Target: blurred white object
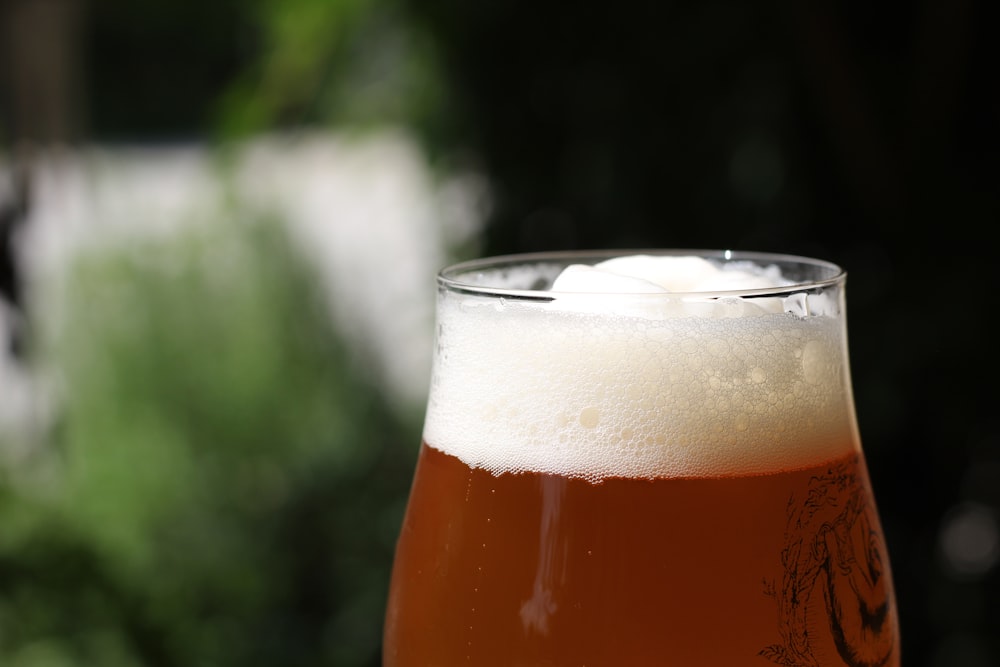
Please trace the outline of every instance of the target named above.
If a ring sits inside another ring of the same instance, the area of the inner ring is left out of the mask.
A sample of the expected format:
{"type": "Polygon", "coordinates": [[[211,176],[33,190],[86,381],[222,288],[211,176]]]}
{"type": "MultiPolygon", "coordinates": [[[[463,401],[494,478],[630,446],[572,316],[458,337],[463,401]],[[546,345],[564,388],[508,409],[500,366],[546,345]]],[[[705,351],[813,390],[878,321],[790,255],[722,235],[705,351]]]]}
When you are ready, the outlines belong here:
{"type": "MultiPolygon", "coordinates": [[[[127,248],[134,240],[174,234],[185,225],[202,225],[248,213],[270,215],[286,222],[308,259],[313,260],[324,283],[333,319],[362,356],[370,358],[394,402],[402,406],[420,406],[427,388],[431,354],[436,271],[449,260],[448,249],[472,242],[480,229],[487,201],[483,180],[473,174],[435,175],[416,142],[401,130],[354,136],[315,134],[260,138],[225,154],[208,146],[96,147],[76,151],[60,150],[37,155],[31,170],[31,202],[21,244],[29,296],[43,318],[57,318],[67,267],[75,254],[90,247],[108,245],[127,248]]],[[[3,378],[5,398],[11,395],[10,376],[3,378]]]]}

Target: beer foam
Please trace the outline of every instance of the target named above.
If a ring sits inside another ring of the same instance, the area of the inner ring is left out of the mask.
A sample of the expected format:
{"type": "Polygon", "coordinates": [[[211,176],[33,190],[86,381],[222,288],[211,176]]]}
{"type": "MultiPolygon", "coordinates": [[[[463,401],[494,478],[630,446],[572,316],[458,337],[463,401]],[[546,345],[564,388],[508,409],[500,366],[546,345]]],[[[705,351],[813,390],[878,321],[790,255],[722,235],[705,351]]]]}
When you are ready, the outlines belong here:
{"type": "Polygon", "coordinates": [[[559,292],[628,293],[670,292],[697,293],[774,288],[791,285],[791,281],[785,280],[776,266],[761,267],[749,262],[729,262],[720,266],[698,256],[668,256],[630,255],[610,259],[593,265],[573,264],[563,270],[553,283],[550,291],[559,292]]]}
{"type": "Polygon", "coordinates": [[[790,287],[775,267],[736,266],[725,270],[700,258],[630,256],[588,267],[572,267],[561,274],[540,301],[443,292],[438,309],[438,344],[424,434],[425,442],[473,466],[497,473],[542,472],[583,478],[596,482],[609,477],[655,478],[760,474],[820,463],[857,446],[842,318],[835,297],[792,289],[761,295],[697,297],[690,292],[790,287]]]}

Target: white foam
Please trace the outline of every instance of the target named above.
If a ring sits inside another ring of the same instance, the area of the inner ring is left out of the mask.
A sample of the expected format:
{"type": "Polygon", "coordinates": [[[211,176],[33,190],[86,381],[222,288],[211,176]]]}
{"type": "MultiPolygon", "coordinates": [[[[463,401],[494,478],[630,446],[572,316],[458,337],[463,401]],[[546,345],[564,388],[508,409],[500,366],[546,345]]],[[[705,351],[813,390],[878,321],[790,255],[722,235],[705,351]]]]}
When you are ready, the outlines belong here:
{"type": "MultiPolygon", "coordinates": [[[[760,473],[821,462],[857,446],[842,320],[835,308],[796,313],[795,308],[761,308],[740,297],[697,301],[686,295],[679,309],[666,290],[685,292],[708,285],[788,285],[778,273],[741,268],[720,280],[723,270],[689,263],[704,274],[695,280],[646,258],[568,271],[553,284],[560,292],[585,291],[568,299],[554,291],[551,303],[445,293],[438,304],[439,340],[424,435],[426,442],[470,464],[497,473],[527,471],[555,473],[597,480],[612,476],[663,477],[760,473]],[[624,290],[633,295],[593,293],[624,290]]],[[[802,299],[788,297],[793,306],[802,299]]]]}
{"type": "Polygon", "coordinates": [[[758,266],[748,262],[730,262],[720,266],[698,256],[670,256],[630,255],[610,259],[593,265],[574,264],[568,267],[557,278],[550,289],[555,292],[628,293],[668,292],[673,293],[693,293],[770,288],[790,285],[791,281],[785,280],[776,266],[758,266]]]}

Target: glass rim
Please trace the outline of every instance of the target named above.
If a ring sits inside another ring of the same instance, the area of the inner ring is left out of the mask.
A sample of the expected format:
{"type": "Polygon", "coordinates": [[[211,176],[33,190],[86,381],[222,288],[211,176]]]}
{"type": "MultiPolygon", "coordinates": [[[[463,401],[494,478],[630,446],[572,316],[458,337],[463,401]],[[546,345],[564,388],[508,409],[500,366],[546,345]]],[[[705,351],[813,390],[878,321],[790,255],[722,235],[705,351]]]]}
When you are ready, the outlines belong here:
{"type": "Polygon", "coordinates": [[[541,301],[550,301],[561,296],[606,298],[652,299],[713,299],[751,297],[778,297],[808,291],[818,291],[844,284],[847,274],[843,268],[832,262],[802,255],[779,253],[722,249],[672,249],[646,248],[642,249],[615,249],[547,251],[490,256],[459,262],[445,267],[437,273],[437,282],[440,287],[452,292],[479,296],[541,301]],[[775,265],[782,269],[789,268],[810,269],[816,273],[816,277],[799,279],[795,277],[790,284],[761,288],[701,291],[647,292],[614,291],[610,292],[574,291],[559,291],[537,288],[512,288],[469,280],[469,276],[483,276],[485,272],[508,268],[548,265],[565,267],[571,264],[592,264],[605,260],[626,255],[679,256],[693,256],[724,263],[733,262],[751,262],[763,267],[775,265]]]}

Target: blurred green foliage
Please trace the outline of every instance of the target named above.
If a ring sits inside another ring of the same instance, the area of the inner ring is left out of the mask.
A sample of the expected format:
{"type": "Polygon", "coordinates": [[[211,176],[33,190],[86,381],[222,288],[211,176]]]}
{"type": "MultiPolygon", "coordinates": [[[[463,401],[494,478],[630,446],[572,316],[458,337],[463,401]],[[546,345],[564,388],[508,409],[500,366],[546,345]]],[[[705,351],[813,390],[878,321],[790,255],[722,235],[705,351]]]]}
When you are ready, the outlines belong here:
{"type": "Polygon", "coordinates": [[[234,221],[192,227],[175,237],[90,251],[72,269],[59,327],[40,349],[39,359],[58,375],[61,391],[60,422],[48,442],[37,443],[32,456],[5,471],[0,485],[0,664],[18,667],[74,665],[129,666],[377,665],[390,562],[419,437],[417,427],[392,413],[363,367],[334,331],[319,283],[276,220],[234,221]]]}
{"type": "Polygon", "coordinates": [[[348,126],[362,128],[388,124],[412,126],[433,132],[444,128],[445,95],[432,43],[396,0],[258,0],[250,10],[259,48],[223,93],[218,107],[218,128],[224,137],[241,136],[270,129],[311,124],[348,126]]]}
{"type": "Polygon", "coordinates": [[[84,114],[89,135],[99,140],[240,139],[266,132],[335,127],[339,130],[364,130],[388,126],[408,128],[423,140],[428,149],[438,151],[454,143],[459,125],[434,38],[404,0],[220,0],[206,4],[188,0],[132,2],[128,0],[101,0],[88,4],[84,55],[88,89],[84,114]]]}

